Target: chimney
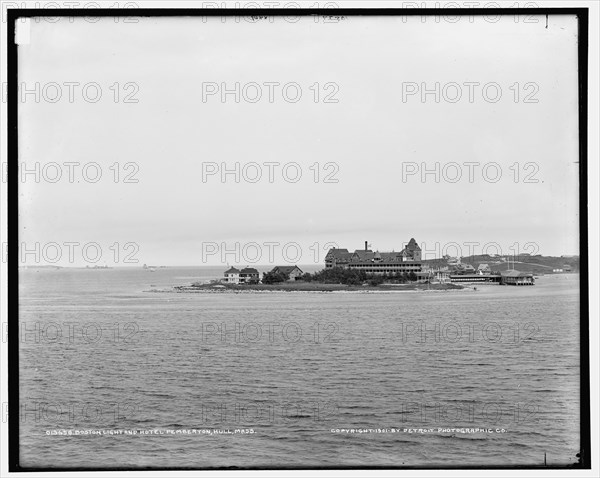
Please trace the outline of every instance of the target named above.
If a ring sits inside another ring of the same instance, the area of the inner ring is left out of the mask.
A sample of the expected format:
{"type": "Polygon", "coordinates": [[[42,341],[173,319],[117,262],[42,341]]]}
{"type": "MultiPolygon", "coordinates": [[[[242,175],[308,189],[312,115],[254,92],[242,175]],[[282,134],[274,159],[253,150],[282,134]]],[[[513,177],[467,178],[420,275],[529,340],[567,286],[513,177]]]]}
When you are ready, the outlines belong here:
{"type": "Polygon", "coordinates": [[[365,241],[365,251],[369,250],[368,249],[368,241],[365,241]]]}

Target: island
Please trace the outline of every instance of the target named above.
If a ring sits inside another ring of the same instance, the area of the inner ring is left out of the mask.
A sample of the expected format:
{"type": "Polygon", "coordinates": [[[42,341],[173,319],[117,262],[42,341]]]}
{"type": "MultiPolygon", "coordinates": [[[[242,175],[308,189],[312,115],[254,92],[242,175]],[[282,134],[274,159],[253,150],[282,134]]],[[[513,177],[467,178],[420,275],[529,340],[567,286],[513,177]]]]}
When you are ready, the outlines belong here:
{"type": "Polygon", "coordinates": [[[292,282],[282,282],[271,284],[230,284],[217,282],[205,283],[194,283],[188,286],[177,286],[173,287],[173,292],[190,293],[248,293],[271,292],[367,292],[373,293],[378,292],[420,291],[429,291],[460,290],[465,288],[464,286],[451,283],[442,283],[430,284],[419,282],[400,284],[389,284],[371,285],[367,283],[354,285],[334,283],[327,283],[307,282],[299,280],[292,282]]]}

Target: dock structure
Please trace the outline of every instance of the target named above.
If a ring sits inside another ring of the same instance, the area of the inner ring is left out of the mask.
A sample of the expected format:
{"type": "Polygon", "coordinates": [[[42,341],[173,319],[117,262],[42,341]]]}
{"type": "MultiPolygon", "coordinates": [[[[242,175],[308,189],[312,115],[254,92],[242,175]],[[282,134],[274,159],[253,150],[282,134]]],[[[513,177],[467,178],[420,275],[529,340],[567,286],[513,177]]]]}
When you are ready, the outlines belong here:
{"type": "Polygon", "coordinates": [[[501,272],[500,283],[502,285],[514,285],[518,286],[525,285],[534,285],[534,278],[532,273],[522,272],[515,270],[509,270],[501,272]]]}
{"type": "Polygon", "coordinates": [[[450,278],[450,282],[481,283],[501,283],[501,276],[493,274],[453,274],[449,276],[450,278]]]}

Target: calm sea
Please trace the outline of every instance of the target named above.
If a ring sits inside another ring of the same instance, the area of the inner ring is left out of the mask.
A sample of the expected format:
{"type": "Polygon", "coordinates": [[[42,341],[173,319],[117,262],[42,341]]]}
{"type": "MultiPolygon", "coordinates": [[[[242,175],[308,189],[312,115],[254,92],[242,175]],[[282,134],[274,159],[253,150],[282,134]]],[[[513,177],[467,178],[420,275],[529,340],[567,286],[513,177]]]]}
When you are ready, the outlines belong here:
{"type": "Polygon", "coordinates": [[[23,467],[276,467],[534,465],[561,465],[574,464],[579,447],[579,279],[577,275],[540,276],[535,287],[477,286],[478,290],[377,293],[307,293],[191,294],[146,292],[219,276],[223,268],[158,268],[155,273],[137,269],[34,269],[20,271],[20,454],[23,467]]]}

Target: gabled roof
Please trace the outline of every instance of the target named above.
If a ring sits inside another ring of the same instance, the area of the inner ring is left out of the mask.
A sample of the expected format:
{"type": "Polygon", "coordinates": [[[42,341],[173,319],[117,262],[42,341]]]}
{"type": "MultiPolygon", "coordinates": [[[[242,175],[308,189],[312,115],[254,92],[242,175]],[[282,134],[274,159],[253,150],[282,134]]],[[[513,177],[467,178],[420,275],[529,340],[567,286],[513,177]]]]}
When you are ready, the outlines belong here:
{"type": "Polygon", "coordinates": [[[328,251],[328,252],[325,259],[328,260],[332,260],[337,259],[335,260],[344,259],[348,259],[351,254],[349,253],[348,249],[341,249],[333,248],[328,251]]]}
{"type": "Polygon", "coordinates": [[[289,274],[296,269],[302,273],[302,270],[298,267],[294,265],[295,266],[277,266],[272,269],[272,272],[281,272],[285,274],[289,274]]]}
{"type": "Polygon", "coordinates": [[[370,250],[355,250],[352,257],[353,260],[357,259],[360,261],[370,261],[374,259],[375,254],[370,250]]]}
{"type": "Polygon", "coordinates": [[[393,264],[399,262],[403,262],[403,258],[415,258],[415,252],[422,251],[413,237],[408,244],[401,252],[383,252],[361,249],[356,249],[353,253],[349,253],[347,249],[341,249],[333,248],[329,250],[325,258],[325,262],[333,262],[342,264],[347,262],[358,263],[369,263],[377,261],[378,264],[393,264]]]}
{"type": "Polygon", "coordinates": [[[403,256],[402,252],[384,252],[380,254],[381,256],[382,261],[387,262],[402,262],[403,256]]]}
{"type": "Polygon", "coordinates": [[[411,238],[409,242],[406,247],[407,250],[410,251],[419,251],[421,250],[416,241],[414,238],[411,238]]]}
{"type": "Polygon", "coordinates": [[[257,274],[259,273],[257,269],[253,268],[245,267],[247,268],[243,268],[240,272],[246,274],[257,274]]]}
{"type": "Polygon", "coordinates": [[[225,274],[237,273],[241,272],[239,270],[234,267],[232,267],[226,271],[225,270],[225,274]]]}

